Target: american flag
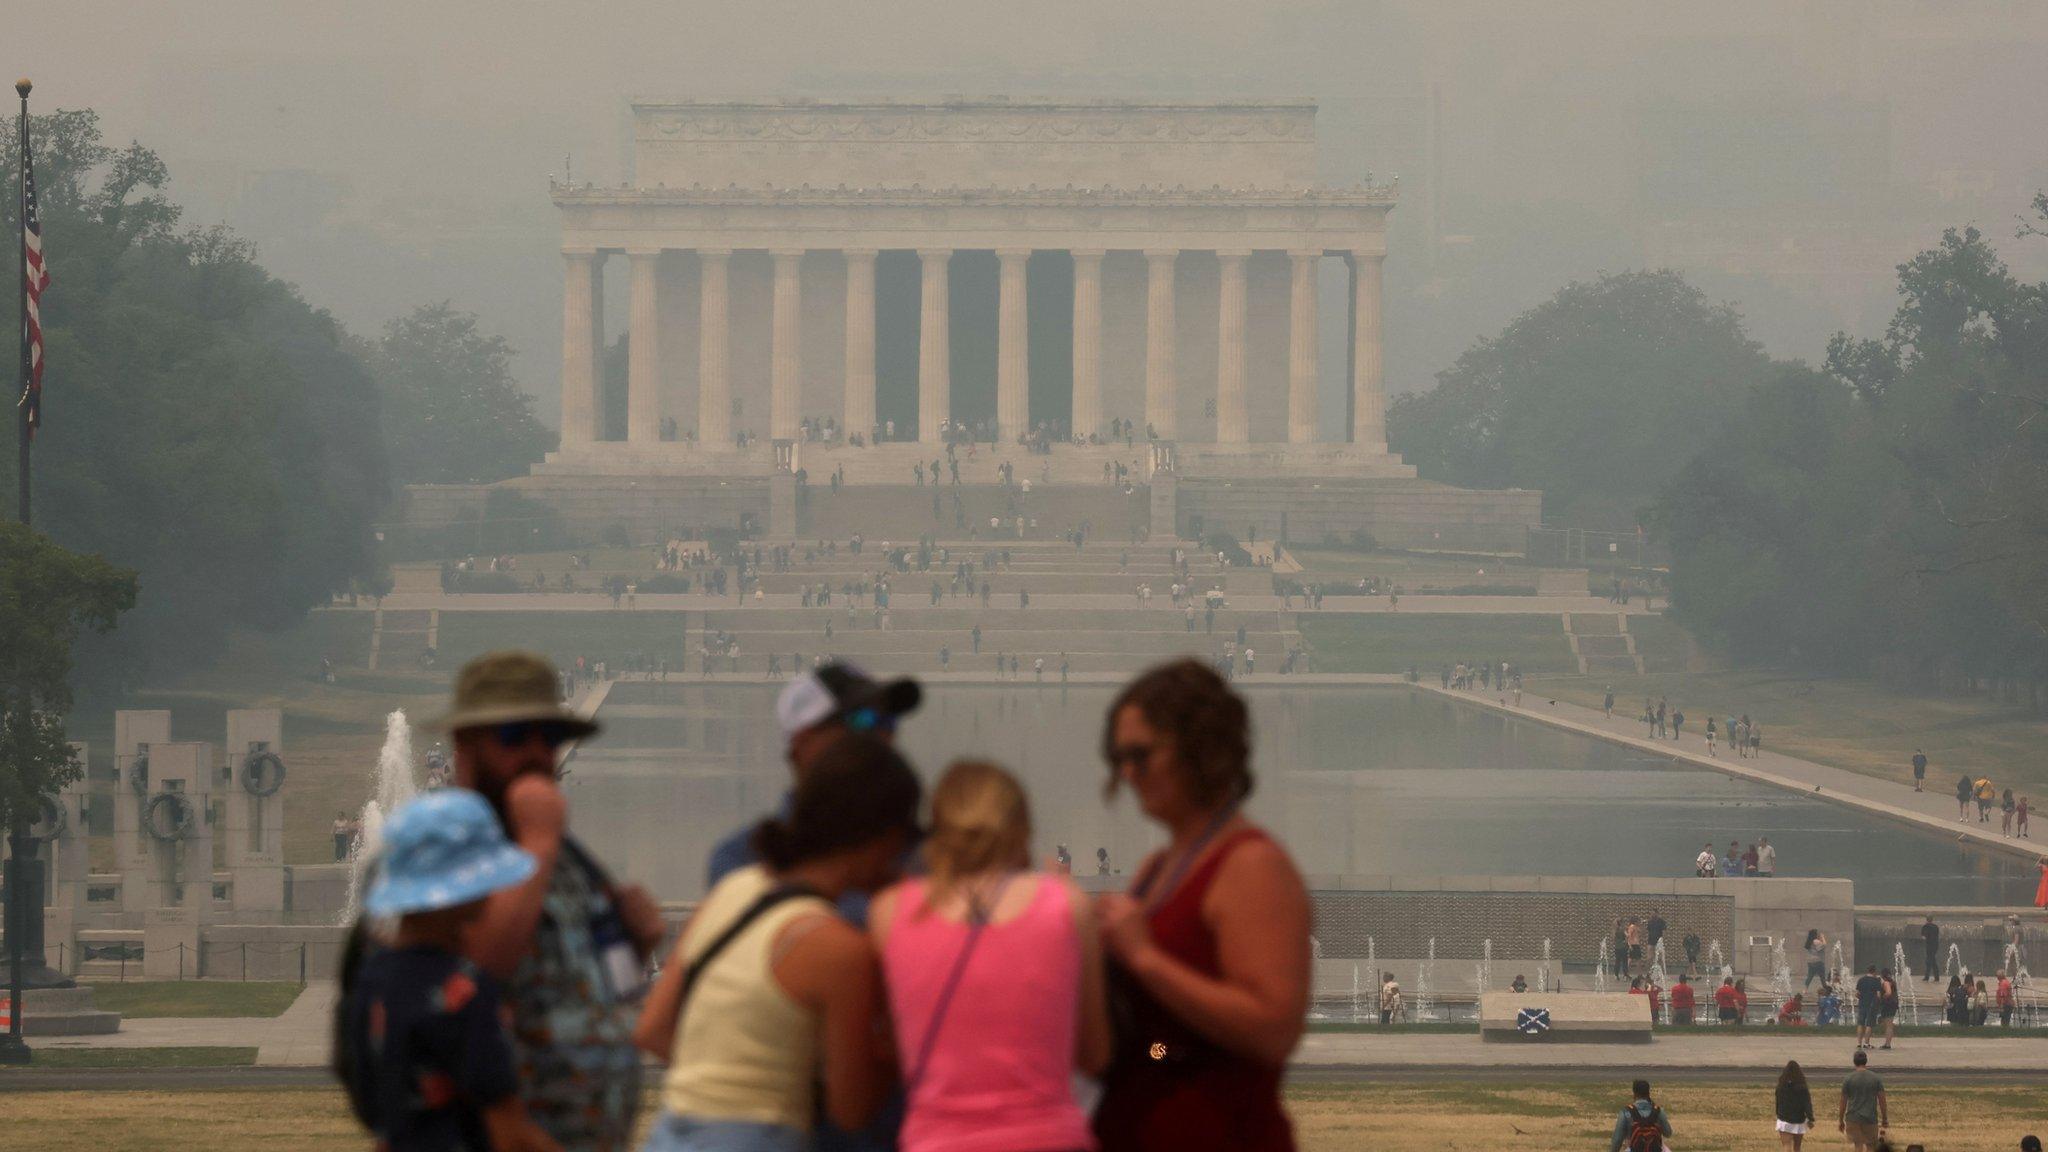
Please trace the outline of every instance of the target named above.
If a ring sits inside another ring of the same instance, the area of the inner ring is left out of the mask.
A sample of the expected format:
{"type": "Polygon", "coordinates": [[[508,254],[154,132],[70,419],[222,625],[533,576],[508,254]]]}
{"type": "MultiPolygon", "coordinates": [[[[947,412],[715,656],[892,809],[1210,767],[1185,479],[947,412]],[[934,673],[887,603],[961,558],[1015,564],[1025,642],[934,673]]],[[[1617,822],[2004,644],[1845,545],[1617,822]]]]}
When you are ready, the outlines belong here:
{"type": "Polygon", "coordinates": [[[43,341],[40,320],[40,300],[51,279],[45,262],[29,140],[24,132],[21,153],[24,281],[25,285],[24,328],[24,386],[19,405],[24,408],[30,437],[40,425],[40,404],[43,369],[43,341]]]}

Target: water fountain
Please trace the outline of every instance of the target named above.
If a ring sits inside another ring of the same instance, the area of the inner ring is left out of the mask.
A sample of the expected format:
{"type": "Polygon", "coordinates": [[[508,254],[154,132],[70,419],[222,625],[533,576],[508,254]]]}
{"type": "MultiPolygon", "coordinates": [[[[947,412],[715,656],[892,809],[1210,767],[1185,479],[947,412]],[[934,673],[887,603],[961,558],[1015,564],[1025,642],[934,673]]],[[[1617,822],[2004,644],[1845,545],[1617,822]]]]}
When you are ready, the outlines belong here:
{"type": "MultiPolygon", "coordinates": [[[[1716,974],[1717,980],[1732,974],[1732,967],[1727,962],[1721,943],[1718,938],[1710,941],[1706,957],[1706,965],[1709,971],[1716,974]]],[[[1718,1013],[1709,1012],[1703,1015],[1703,1021],[1710,1023],[1718,1023],[1718,1013]]]]}
{"type": "Polygon", "coordinates": [[[2023,1011],[2029,1007],[2027,1002],[2038,998],[2033,987],[2031,974],[2024,962],[2022,951],[2017,944],[2009,941],[2005,946],[2002,961],[2002,966],[2012,984],[2012,998],[2015,1009],[2019,1011],[2023,1022],[2031,1013],[2023,1011]]]}
{"type": "Polygon", "coordinates": [[[1546,937],[1543,941],[1543,947],[1542,962],[1538,972],[1537,991],[1546,994],[1550,991],[1549,984],[1549,969],[1552,957],[1552,940],[1546,937]]]}
{"type": "Polygon", "coordinates": [[[1416,991],[1415,1020],[1420,1023],[1426,1019],[1430,1008],[1430,992],[1436,957],[1437,939],[1433,935],[1428,942],[1427,956],[1419,968],[1416,991]]]}
{"type": "Polygon", "coordinates": [[[1893,958],[1893,969],[1902,998],[1902,1007],[1909,1022],[1915,1025],[1921,1024],[1917,1001],[1917,982],[1908,968],[1904,943],[1895,943],[1893,958]]]}
{"type": "Polygon", "coordinates": [[[359,814],[360,833],[349,857],[349,889],[343,924],[353,924],[360,914],[361,883],[365,866],[374,858],[381,843],[381,827],[387,816],[418,793],[418,787],[414,777],[410,727],[403,710],[394,710],[387,717],[385,741],[378,755],[375,790],[359,814]]]}
{"type": "Polygon", "coordinates": [[[1352,973],[1351,1005],[1352,1023],[1358,1023],[1361,1019],[1361,973],[1359,965],[1354,963],[1352,973]]]}
{"type": "Polygon", "coordinates": [[[1594,974],[1594,993],[1603,993],[1606,989],[1608,967],[1611,957],[1611,939],[1603,935],[1598,942],[1596,968],[1594,974]]]}
{"type": "MultiPolygon", "coordinates": [[[[1831,946],[1827,977],[1829,982],[1840,986],[1847,972],[1844,948],[1838,939],[1831,946]]],[[[1909,975],[1908,971],[1903,965],[1902,951],[1894,967],[1894,971],[1898,978],[1903,980],[1909,975]]]]}
{"type": "Polygon", "coordinates": [[[1772,948],[1771,984],[1776,1006],[1781,1006],[1789,1000],[1793,994],[1792,983],[1792,972],[1782,936],[1775,939],[1772,948]]]}
{"type": "Polygon", "coordinates": [[[1665,1025],[1671,1024],[1671,1007],[1668,995],[1662,994],[1667,987],[1666,949],[1664,941],[1660,938],[1654,946],[1649,971],[1649,977],[1653,988],[1659,990],[1660,1005],[1662,1021],[1665,1025]]]}
{"type": "Polygon", "coordinates": [[[1482,941],[1482,956],[1477,966],[1476,975],[1476,992],[1483,993],[1491,988],[1492,976],[1492,957],[1493,947],[1491,937],[1482,941]]]}

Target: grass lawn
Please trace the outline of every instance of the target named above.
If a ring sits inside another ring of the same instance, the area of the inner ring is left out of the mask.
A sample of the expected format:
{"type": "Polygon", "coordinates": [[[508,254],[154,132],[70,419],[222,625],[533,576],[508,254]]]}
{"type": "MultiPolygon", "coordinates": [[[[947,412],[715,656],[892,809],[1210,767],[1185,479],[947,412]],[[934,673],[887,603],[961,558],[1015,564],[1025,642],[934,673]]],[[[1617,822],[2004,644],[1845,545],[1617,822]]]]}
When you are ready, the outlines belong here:
{"type": "Polygon", "coordinates": [[[1435,679],[1441,665],[1462,661],[1507,659],[1525,669],[1525,674],[1573,672],[1577,669],[1557,615],[1492,616],[1459,614],[1349,614],[1302,612],[1297,618],[1300,631],[1313,649],[1312,671],[1323,672],[1398,673],[1414,666],[1424,678],[1435,679]]]}
{"type": "Polygon", "coordinates": [[[2011,786],[2040,800],[2048,798],[2048,762],[2040,754],[2048,744],[2048,718],[1977,696],[1920,695],[1902,692],[1869,681],[1814,679],[1782,671],[1744,670],[1693,673],[1667,672],[1619,681],[1601,677],[1548,676],[1528,682],[1528,689],[1598,708],[1606,682],[1615,682],[1619,709],[1639,710],[1642,696],[1664,696],[1691,716],[1747,714],[1763,724],[1765,747],[1776,751],[1885,779],[1910,783],[1910,759],[1917,746],[1930,758],[1927,789],[1949,795],[1960,773],[1987,774],[2001,787],[2011,786]]]}
{"type": "Polygon", "coordinates": [[[303,989],[295,982],[183,981],[110,982],[92,984],[95,1006],[101,1010],[121,1012],[126,1018],[237,1018],[274,1017],[283,1013],[303,989]]]}
{"type": "MultiPolygon", "coordinates": [[[[1444,1149],[1485,1150],[1511,1148],[1518,1152],[1578,1152],[1606,1148],[1617,1111],[1628,1101],[1628,1084],[1580,1082],[1489,1084],[1477,1071],[1464,1085],[1300,1085],[1289,1091],[1289,1103],[1303,1152],[1420,1152],[1444,1149]]],[[[2005,1152],[2018,1146],[2020,1134],[2048,1126],[2048,1091],[2035,1087],[1913,1087],[1907,1082],[1887,1085],[1893,1137],[1899,1147],[1918,1142],[1945,1152],[2005,1152]]],[[[1770,1083],[1691,1085],[1652,1076],[1654,1096],[1668,1112],[1674,1128],[1673,1146],[1688,1152],[1777,1148],[1770,1083]]],[[[1832,1113],[1838,1071],[1809,1070],[1817,1112],[1832,1113]]],[[[1824,1149],[1846,1147],[1830,1122],[1810,1143],[1824,1149]]]]}
{"type": "Polygon", "coordinates": [[[625,610],[610,612],[570,612],[442,611],[438,639],[441,666],[452,670],[474,656],[493,649],[516,647],[541,652],[560,662],[580,654],[620,665],[625,656],[635,652],[651,660],[666,658],[679,668],[684,655],[684,635],[687,613],[673,611],[625,610]]]}
{"type": "MultiPolygon", "coordinates": [[[[1616,1111],[1627,1101],[1627,1084],[1562,1080],[1491,1085],[1476,1071],[1465,1084],[1303,1084],[1287,1092],[1302,1152],[1433,1152],[1511,1148],[1518,1152],[1582,1152],[1606,1147],[1616,1111]]],[[[148,1152],[167,1147],[200,1146],[211,1152],[267,1152],[279,1148],[320,1152],[366,1146],[337,1089],[155,1092],[17,1092],[7,1095],[8,1145],[51,1152],[148,1152]]],[[[2038,1087],[1941,1085],[1921,1088],[1894,1082],[1888,1100],[1899,1145],[1920,1141],[1943,1152],[2010,1152],[2022,1133],[2043,1128],[2048,1094],[2038,1087]]],[[[1675,1126],[1674,1146],[1689,1152],[1776,1148],[1769,1083],[1689,1085],[1664,1079],[1654,1089],[1675,1126]]],[[[1831,1106],[1837,1072],[1831,1069],[1815,1076],[1816,1105],[1831,1106]]],[[[1814,1142],[1820,1149],[1843,1146],[1830,1123],[1814,1142]]],[[[650,1094],[641,1127],[651,1122],[658,1101],[650,1094]]]]}
{"type": "MultiPolygon", "coordinates": [[[[186,1047],[61,1049],[37,1046],[32,1040],[33,1063],[24,1069],[0,1065],[0,1079],[16,1072],[31,1076],[36,1069],[61,1070],[208,1068],[254,1066],[258,1051],[256,1047],[186,1047]]],[[[31,1141],[19,1147],[48,1147],[31,1141]]]]}

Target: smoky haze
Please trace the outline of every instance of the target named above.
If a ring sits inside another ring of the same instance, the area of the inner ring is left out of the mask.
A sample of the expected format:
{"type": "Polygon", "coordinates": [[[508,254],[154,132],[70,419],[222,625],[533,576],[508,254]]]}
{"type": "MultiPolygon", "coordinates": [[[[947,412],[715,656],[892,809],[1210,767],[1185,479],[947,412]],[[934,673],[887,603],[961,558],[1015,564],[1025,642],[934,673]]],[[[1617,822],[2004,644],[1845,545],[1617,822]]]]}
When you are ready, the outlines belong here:
{"type": "Polygon", "coordinates": [[[13,67],[36,77],[38,109],[95,107],[113,141],[136,138],[163,154],[190,222],[224,222],[256,242],[262,263],[364,333],[419,303],[446,298],[512,341],[519,378],[554,421],[562,280],[547,179],[570,163],[578,180],[628,177],[630,96],[823,96],[1314,97],[1325,180],[1401,179],[1387,266],[1387,383],[1393,393],[1422,388],[1465,347],[1571,279],[1631,267],[1676,267],[1712,296],[1733,301],[1772,354],[1815,359],[1831,331],[1878,332],[1894,306],[1893,267],[1950,225],[1974,223],[2003,238],[2048,176],[2037,111],[2048,104],[2048,6],[2025,3],[1743,2],[1717,4],[1357,2],[1121,2],[621,3],[214,0],[203,5],[97,2],[29,6],[11,18],[13,67]]]}

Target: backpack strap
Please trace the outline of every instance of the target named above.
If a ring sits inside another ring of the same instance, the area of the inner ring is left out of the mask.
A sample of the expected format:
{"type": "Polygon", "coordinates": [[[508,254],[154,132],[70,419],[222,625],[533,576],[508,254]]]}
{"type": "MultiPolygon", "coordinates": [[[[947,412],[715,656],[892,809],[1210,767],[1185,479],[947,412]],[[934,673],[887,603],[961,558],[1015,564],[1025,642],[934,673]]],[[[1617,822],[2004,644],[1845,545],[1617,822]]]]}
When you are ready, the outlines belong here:
{"type": "Polygon", "coordinates": [[[699,978],[713,960],[764,914],[778,905],[800,897],[822,898],[815,890],[803,885],[777,885],[762,894],[751,904],[691,962],[685,973],[676,1009],[678,1025],[683,1017],[691,991],[699,978]]]}

